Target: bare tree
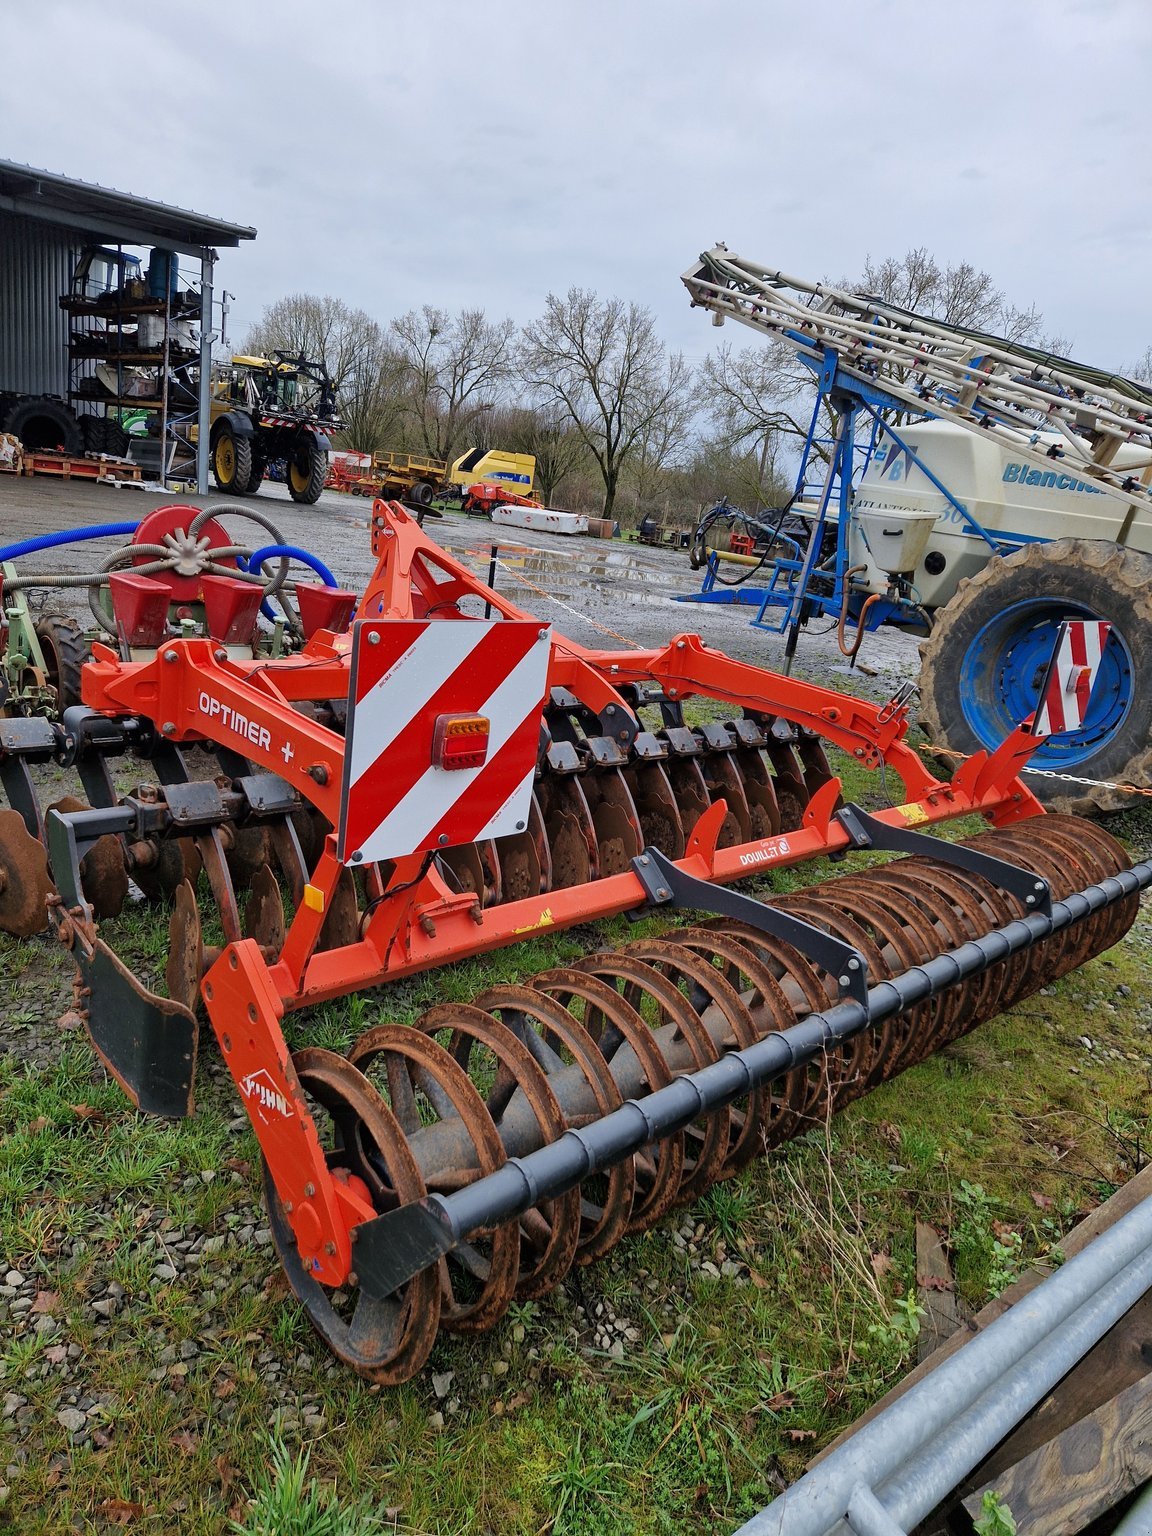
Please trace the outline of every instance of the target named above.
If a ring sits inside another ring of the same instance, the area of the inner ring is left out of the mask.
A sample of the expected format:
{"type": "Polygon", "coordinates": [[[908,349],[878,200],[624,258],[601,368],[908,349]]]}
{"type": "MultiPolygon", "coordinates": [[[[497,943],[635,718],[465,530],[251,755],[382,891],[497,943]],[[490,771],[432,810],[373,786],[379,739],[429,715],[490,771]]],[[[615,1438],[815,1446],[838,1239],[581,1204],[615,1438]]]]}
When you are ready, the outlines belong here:
{"type": "Polygon", "coordinates": [[[245,340],[245,350],[251,355],[269,355],[277,350],[323,362],[340,396],[352,375],[362,371],[366,354],[379,353],[383,340],[382,327],[362,309],[352,309],[334,296],[297,293],[285,297],[265,307],[260,319],[250,330],[245,340]]]}
{"type": "Polygon", "coordinates": [[[561,483],[577,469],[589,462],[587,447],[567,415],[552,402],[540,405],[518,404],[497,409],[484,415],[475,443],[476,447],[501,448],[533,455],[535,462],[534,488],[537,496],[550,507],[561,483]]]}
{"type": "Polygon", "coordinates": [[[668,379],[671,386],[667,406],[649,419],[638,434],[635,449],[629,464],[628,477],[635,492],[637,505],[642,515],[652,509],[660,486],[680,463],[691,441],[697,406],[692,390],[691,372],[680,354],[670,354],[668,360],[668,379]]]}
{"type": "Polygon", "coordinates": [[[701,378],[708,396],[707,407],[721,444],[742,467],[743,497],[758,506],[767,505],[779,495],[779,481],[776,471],[783,436],[805,437],[808,426],[799,418],[804,409],[803,394],[811,385],[811,374],[797,368],[790,348],[778,341],[767,345],[735,351],[726,343],[701,366],[701,378]],[[748,454],[756,468],[754,478],[748,475],[748,454]]]}
{"type": "Polygon", "coordinates": [[[536,398],[559,409],[574,427],[595,460],[604,484],[603,516],[611,518],[622,473],[647,433],[652,435],[657,422],[678,410],[689,386],[689,372],[681,356],[669,354],[656,333],[653,316],[647,309],[615,298],[601,301],[593,292],[572,287],[565,298],[549,294],[544,315],[524,329],[520,366],[522,377],[536,398]]]}
{"type": "Polygon", "coordinates": [[[408,397],[420,442],[429,456],[451,462],[481,413],[494,407],[511,369],[510,353],[515,327],[511,319],[490,323],[482,310],[464,310],[453,316],[445,310],[426,305],[393,320],[391,330],[394,343],[405,364],[408,397]]]}
{"type": "Polygon", "coordinates": [[[943,267],[924,247],[910,249],[902,258],[888,257],[876,263],[869,256],[859,283],[842,284],[923,316],[931,316],[951,325],[993,333],[1010,342],[1043,346],[1042,317],[1035,304],[1023,309],[1009,302],[987,271],[976,269],[969,261],[943,267]]]}

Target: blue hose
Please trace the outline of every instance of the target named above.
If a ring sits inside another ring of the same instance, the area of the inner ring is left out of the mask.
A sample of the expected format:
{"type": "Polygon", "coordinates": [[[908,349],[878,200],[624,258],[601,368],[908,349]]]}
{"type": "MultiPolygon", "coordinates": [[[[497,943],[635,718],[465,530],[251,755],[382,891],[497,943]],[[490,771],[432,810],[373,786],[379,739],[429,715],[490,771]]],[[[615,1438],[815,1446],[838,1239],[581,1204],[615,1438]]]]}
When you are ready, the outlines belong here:
{"type": "Polygon", "coordinates": [[[68,544],[107,537],[132,535],[140,525],[141,520],[96,525],[77,530],[63,530],[37,536],[0,548],[0,561],[10,561],[26,555],[68,544]]]}
{"type": "MultiPolygon", "coordinates": [[[[273,544],[257,550],[246,561],[240,560],[248,571],[258,570],[267,559],[276,557],[294,559],[312,569],[329,588],[336,588],[338,584],[333,574],[320,559],[297,546],[273,544]]],[[[271,622],[275,622],[275,612],[268,600],[261,601],[261,614],[271,622]]]]}
{"type": "Polygon", "coordinates": [[[246,568],[250,571],[257,570],[270,558],[286,558],[293,559],[307,566],[318,575],[326,586],[336,588],[338,583],[332,572],[320,559],[297,546],[282,544],[272,544],[256,551],[247,559],[246,568]]]}

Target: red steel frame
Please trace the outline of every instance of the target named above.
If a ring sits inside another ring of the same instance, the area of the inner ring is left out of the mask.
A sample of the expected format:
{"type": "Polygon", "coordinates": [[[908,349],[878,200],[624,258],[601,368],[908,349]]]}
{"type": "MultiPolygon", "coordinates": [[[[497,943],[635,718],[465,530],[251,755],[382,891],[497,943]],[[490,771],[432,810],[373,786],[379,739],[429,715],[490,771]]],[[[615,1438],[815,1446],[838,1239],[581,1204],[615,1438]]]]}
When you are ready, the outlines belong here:
{"type": "MultiPolygon", "coordinates": [[[[254,939],[229,943],[203,980],[207,1012],[242,1093],[301,1249],[318,1280],[339,1286],[352,1271],[352,1228],[373,1214],[364,1186],[329,1169],[280,1028],[284,1013],[516,942],[524,934],[617,914],[643,904],[645,891],[632,872],[484,909],[471,893],[452,892],[422,854],[399,858],[385,878],[377,867],[365,869],[372,906],[356,943],[317,953],[316,946],[342,871],[333,834],[313,872],[277,962],[267,963],[254,939]]],[[[903,782],[905,803],[878,814],[893,825],[921,827],[974,812],[999,825],[1041,813],[1041,806],[1017,776],[1039,739],[1019,729],[995,752],[968,759],[949,784],[936,780],[907,741],[907,708],[873,705],[730,658],[686,634],[653,651],[593,651],[554,634],[547,682],[567,689],[599,714],[611,703],[631,712],[618,688],[629,683],[657,683],[673,701],[702,695],[808,727],[867,766],[890,768],[903,782]]],[[[146,663],[125,662],[101,645],[83,675],[83,702],[100,712],[148,717],[171,742],[221,742],[289,783],[336,826],[339,822],[345,739],[293,709],[294,704],[348,698],[351,637],[321,631],[296,655],[272,661],[233,660],[210,640],[173,641],[146,663]]],[[[464,620],[457,605],[462,598],[479,598],[506,619],[533,618],[488,588],[424,534],[397,503],[374,503],[371,540],[379,562],[359,607],[361,618],[464,620]]],[[[800,829],[721,850],[716,844],[727,807],[719,801],[701,816],[680,866],[693,875],[720,883],[845,849],[849,838],[834,816],[841,784],[833,778],[811,799],[800,829]]]]}

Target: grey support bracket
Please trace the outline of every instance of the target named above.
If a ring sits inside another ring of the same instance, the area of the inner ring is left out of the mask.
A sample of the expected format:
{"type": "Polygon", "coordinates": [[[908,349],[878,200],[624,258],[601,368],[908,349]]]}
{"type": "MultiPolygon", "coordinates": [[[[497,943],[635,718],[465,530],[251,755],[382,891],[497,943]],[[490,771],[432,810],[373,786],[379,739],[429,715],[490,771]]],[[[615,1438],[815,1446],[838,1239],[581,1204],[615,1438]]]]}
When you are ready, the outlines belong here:
{"type": "MultiPolygon", "coordinates": [[[[632,860],[632,868],[644,887],[650,906],[694,909],[737,919],[792,946],[836,978],[843,996],[864,1003],[869,985],[866,958],[853,946],[809,922],[745,894],[689,875],[654,847],[648,847],[632,860]]],[[[628,914],[633,917],[642,916],[643,912],[628,914]]]]}
{"type": "Polygon", "coordinates": [[[1051,893],[1047,881],[1022,867],[979,851],[907,828],[896,827],[869,814],[850,802],[838,810],[833,819],[839,822],[849,837],[851,848],[858,850],[874,849],[922,856],[978,875],[1019,900],[1027,910],[1051,916],[1051,893]]]}

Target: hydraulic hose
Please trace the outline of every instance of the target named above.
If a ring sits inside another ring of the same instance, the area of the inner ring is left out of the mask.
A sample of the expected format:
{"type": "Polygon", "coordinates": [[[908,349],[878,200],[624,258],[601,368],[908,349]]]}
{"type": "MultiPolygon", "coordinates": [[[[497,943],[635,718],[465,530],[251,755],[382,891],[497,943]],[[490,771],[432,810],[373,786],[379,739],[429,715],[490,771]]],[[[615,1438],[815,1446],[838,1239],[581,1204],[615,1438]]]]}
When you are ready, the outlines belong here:
{"type": "Polygon", "coordinates": [[[77,530],[60,530],[52,533],[39,535],[0,548],[0,561],[11,561],[26,555],[69,544],[108,537],[133,535],[142,520],[97,525],[77,530]]]}

